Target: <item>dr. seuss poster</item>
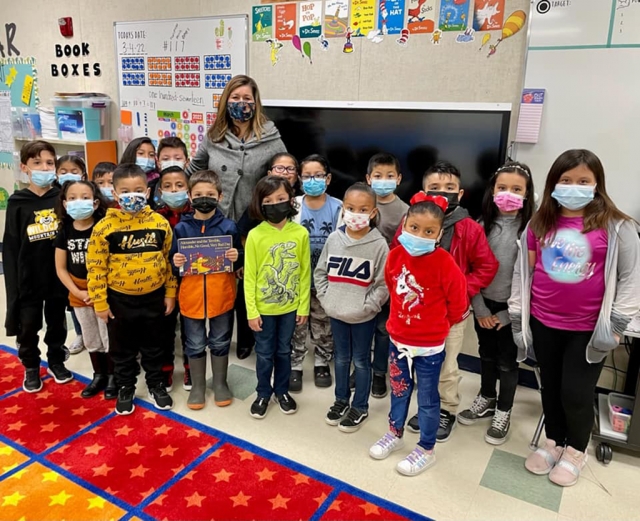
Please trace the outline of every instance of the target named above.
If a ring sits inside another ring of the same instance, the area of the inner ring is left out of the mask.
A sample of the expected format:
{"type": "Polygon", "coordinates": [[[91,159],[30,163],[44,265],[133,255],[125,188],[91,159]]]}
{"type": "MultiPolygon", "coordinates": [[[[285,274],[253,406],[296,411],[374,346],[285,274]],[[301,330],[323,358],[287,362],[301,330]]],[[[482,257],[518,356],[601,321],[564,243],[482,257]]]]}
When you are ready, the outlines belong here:
{"type": "Polygon", "coordinates": [[[382,34],[399,34],[404,27],[405,18],[404,15],[404,0],[380,0],[379,4],[378,23],[378,27],[382,34]]]}
{"type": "Polygon", "coordinates": [[[376,0],[352,0],[351,2],[350,21],[351,19],[350,25],[353,32],[352,36],[366,36],[371,31],[375,29],[375,21],[377,4],[376,0]]]}
{"type": "Polygon", "coordinates": [[[296,11],[297,3],[284,3],[275,5],[275,39],[282,41],[291,40],[296,33],[297,24],[296,23],[296,11]]]}
{"type": "Polygon", "coordinates": [[[501,30],[504,20],[505,0],[475,0],[473,26],[474,30],[478,31],[501,30]]]}
{"type": "Polygon", "coordinates": [[[469,24],[469,18],[470,0],[441,0],[439,20],[439,28],[443,31],[464,31],[469,24]]]}
{"type": "Polygon", "coordinates": [[[348,24],[348,12],[349,4],[348,0],[328,0],[325,2],[324,21],[324,34],[326,38],[346,36],[348,24]]]}
{"type": "Polygon", "coordinates": [[[322,32],[322,4],[321,0],[316,2],[304,2],[299,4],[299,32],[300,38],[308,38],[319,37],[322,32]]]}
{"type": "Polygon", "coordinates": [[[252,6],[252,31],[253,41],[265,41],[272,38],[273,16],[272,5],[265,6],[252,6]]]}
{"type": "Polygon", "coordinates": [[[436,9],[436,0],[407,0],[407,27],[410,33],[433,33],[435,29],[436,9]]]}

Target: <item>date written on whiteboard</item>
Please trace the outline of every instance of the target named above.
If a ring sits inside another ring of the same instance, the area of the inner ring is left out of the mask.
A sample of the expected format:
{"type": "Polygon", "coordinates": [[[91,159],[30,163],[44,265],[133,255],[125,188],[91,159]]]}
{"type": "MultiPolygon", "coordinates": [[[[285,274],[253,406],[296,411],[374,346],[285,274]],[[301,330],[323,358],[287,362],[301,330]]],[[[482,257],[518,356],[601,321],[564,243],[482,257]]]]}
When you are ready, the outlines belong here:
{"type": "Polygon", "coordinates": [[[146,31],[142,30],[137,31],[118,31],[117,36],[119,41],[118,46],[119,46],[118,51],[120,55],[142,55],[146,54],[145,41],[147,37],[146,31]]]}
{"type": "Polygon", "coordinates": [[[163,46],[163,50],[166,52],[185,52],[185,43],[190,30],[188,27],[181,27],[179,23],[176,23],[174,26],[169,39],[164,41],[163,46]]]}
{"type": "Polygon", "coordinates": [[[145,43],[132,43],[122,42],[120,50],[120,55],[146,55],[145,48],[145,43]]]}

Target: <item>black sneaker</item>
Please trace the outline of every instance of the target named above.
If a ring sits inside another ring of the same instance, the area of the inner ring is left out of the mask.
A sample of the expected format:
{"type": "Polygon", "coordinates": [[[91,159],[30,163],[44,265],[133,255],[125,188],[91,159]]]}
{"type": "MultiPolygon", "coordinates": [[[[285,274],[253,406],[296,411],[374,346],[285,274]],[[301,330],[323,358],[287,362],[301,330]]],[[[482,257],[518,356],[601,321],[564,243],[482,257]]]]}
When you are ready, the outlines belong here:
{"type": "Polygon", "coordinates": [[[368,413],[363,411],[358,410],[351,407],[348,412],[346,416],[341,420],[338,426],[340,431],[349,433],[357,431],[368,417],[368,413]]]}
{"type": "Polygon", "coordinates": [[[456,426],[456,415],[448,412],[444,410],[441,410],[440,415],[440,419],[439,426],[436,437],[436,441],[441,443],[448,441],[451,436],[453,430],[456,426]]]}
{"type": "Polygon", "coordinates": [[[332,377],[329,366],[315,366],[314,369],[314,382],[316,387],[323,388],[331,387],[333,382],[332,377]]]}
{"type": "Polygon", "coordinates": [[[251,355],[253,348],[252,346],[246,346],[242,347],[238,345],[236,351],[237,357],[240,361],[247,358],[251,355]]]}
{"type": "Polygon", "coordinates": [[[355,391],[356,384],[355,383],[356,378],[355,375],[355,370],[350,374],[349,381],[349,387],[351,391],[355,391]]]}
{"type": "Polygon", "coordinates": [[[290,375],[289,382],[289,392],[298,393],[302,391],[302,385],[303,370],[292,370],[290,375]]]}
{"type": "Polygon", "coordinates": [[[410,432],[417,433],[421,432],[420,431],[419,426],[418,415],[416,414],[408,421],[407,428],[410,432]]]}
{"type": "Polygon", "coordinates": [[[342,420],[347,413],[349,409],[349,403],[345,401],[336,400],[329,410],[326,416],[325,420],[327,424],[333,426],[337,426],[342,420]]]}
{"type": "Polygon", "coordinates": [[[192,383],[190,369],[187,365],[184,369],[183,384],[183,389],[186,391],[190,391],[192,388],[192,383]]]}
{"type": "Polygon", "coordinates": [[[491,425],[485,435],[485,441],[490,444],[495,445],[500,445],[506,442],[510,426],[510,420],[511,410],[507,411],[503,411],[496,409],[491,425]]]}
{"type": "Polygon", "coordinates": [[[43,385],[40,376],[40,368],[33,368],[31,369],[26,369],[23,384],[23,390],[29,393],[34,393],[38,392],[42,389],[43,385]]]}
{"type": "Polygon", "coordinates": [[[288,393],[282,394],[284,395],[275,396],[275,400],[279,405],[281,412],[288,415],[293,414],[297,412],[297,405],[295,401],[288,393]]]}
{"type": "Polygon", "coordinates": [[[457,418],[458,422],[464,425],[471,425],[475,423],[479,420],[491,418],[494,415],[496,407],[496,398],[488,398],[480,394],[478,394],[469,408],[459,413],[457,418]]]}
{"type": "Polygon", "coordinates": [[[379,399],[383,398],[388,394],[388,390],[386,382],[386,374],[379,374],[373,373],[372,385],[371,396],[379,399]]]}
{"type": "Polygon", "coordinates": [[[47,373],[52,376],[55,382],[59,384],[69,383],[73,379],[73,375],[61,362],[60,364],[55,364],[48,366],[47,373]]]}
{"type": "Polygon", "coordinates": [[[149,389],[149,397],[153,403],[154,407],[160,410],[167,410],[172,409],[173,405],[173,401],[171,397],[168,393],[166,387],[162,384],[161,384],[153,388],[149,389]]]}
{"type": "Polygon", "coordinates": [[[115,412],[119,415],[128,415],[132,413],[135,409],[134,401],[135,393],[135,387],[128,387],[124,386],[119,389],[115,408],[115,412]]]}
{"type": "Polygon", "coordinates": [[[268,409],[269,399],[257,397],[251,406],[250,413],[251,416],[257,419],[263,419],[266,415],[268,409]]]}

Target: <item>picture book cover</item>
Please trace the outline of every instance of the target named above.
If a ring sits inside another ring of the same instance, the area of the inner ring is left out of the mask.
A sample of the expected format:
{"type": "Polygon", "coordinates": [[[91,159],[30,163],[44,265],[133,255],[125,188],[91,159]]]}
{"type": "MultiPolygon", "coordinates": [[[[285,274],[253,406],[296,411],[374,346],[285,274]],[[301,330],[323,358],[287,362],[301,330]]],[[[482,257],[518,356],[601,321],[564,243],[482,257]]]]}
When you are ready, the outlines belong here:
{"type": "Polygon", "coordinates": [[[229,260],[225,258],[225,252],[233,247],[232,242],[232,236],[203,237],[178,239],[178,251],[186,257],[187,261],[180,269],[180,276],[197,275],[203,275],[219,273],[231,273],[233,270],[233,263],[229,260]]]}

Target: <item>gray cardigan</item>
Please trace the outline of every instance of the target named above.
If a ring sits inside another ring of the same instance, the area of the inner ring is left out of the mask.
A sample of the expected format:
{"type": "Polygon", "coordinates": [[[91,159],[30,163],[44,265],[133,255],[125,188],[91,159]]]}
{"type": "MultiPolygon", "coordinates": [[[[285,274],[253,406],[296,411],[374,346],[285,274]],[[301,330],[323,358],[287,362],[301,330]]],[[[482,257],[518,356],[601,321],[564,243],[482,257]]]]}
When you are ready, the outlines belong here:
{"type": "MultiPolygon", "coordinates": [[[[608,245],[605,263],[605,292],[599,316],[592,336],[586,348],[586,360],[590,363],[598,363],[606,358],[607,354],[618,346],[618,342],[614,337],[614,333],[622,336],[628,324],[640,310],[640,241],[635,224],[630,220],[611,222],[607,229],[608,245]]],[[[529,266],[527,240],[528,224],[519,241],[519,251],[514,270],[511,296],[508,302],[514,340],[518,347],[518,361],[524,361],[528,356],[535,360],[532,335],[529,322],[531,289],[533,267],[529,266]]]]}
{"type": "Polygon", "coordinates": [[[223,196],[219,205],[220,209],[225,216],[235,221],[241,217],[249,205],[252,197],[253,191],[259,179],[266,174],[269,160],[277,153],[286,152],[286,148],[274,123],[268,120],[264,125],[260,141],[253,135],[245,143],[229,130],[222,141],[215,143],[207,138],[200,146],[197,152],[186,169],[187,174],[191,175],[197,171],[209,169],[217,173],[221,180],[223,196]]]}

